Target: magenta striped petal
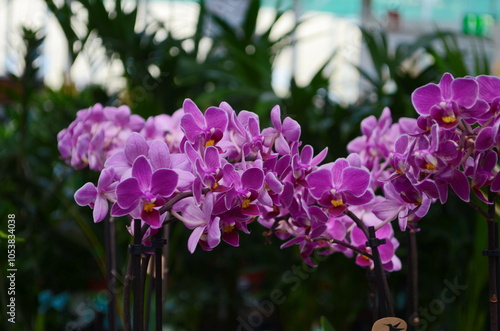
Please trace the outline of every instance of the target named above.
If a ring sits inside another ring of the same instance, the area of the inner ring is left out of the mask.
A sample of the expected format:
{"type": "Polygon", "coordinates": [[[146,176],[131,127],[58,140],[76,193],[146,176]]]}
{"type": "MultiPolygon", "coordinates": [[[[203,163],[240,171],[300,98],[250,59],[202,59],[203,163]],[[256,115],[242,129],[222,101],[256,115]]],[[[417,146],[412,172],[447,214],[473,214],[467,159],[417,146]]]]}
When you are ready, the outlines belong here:
{"type": "Polygon", "coordinates": [[[478,83],[474,79],[470,78],[458,78],[453,81],[451,85],[452,91],[452,96],[453,100],[457,102],[460,105],[467,108],[472,107],[477,100],[479,94],[479,90],[478,83]]]}
{"type": "Polygon", "coordinates": [[[178,180],[178,176],[176,172],[172,170],[168,169],[159,169],[152,174],[151,181],[151,193],[155,195],[159,195],[163,197],[167,197],[171,195],[174,191],[177,185],[178,180]]]}
{"type": "Polygon", "coordinates": [[[133,177],[131,177],[118,184],[116,191],[117,197],[117,202],[120,207],[124,209],[134,208],[138,205],[139,199],[143,196],[143,192],[140,188],[139,183],[137,179],[133,177]]]}
{"type": "Polygon", "coordinates": [[[138,184],[142,191],[150,190],[149,189],[151,185],[152,171],[151,166],[149,162],[145,156],[139,156],[134,162],[132,169],[132,176],[138,180],[138,184]]]}
{"type": "Polygon", "coordinates": [[[273,107],[273,108],[271,111],[271,120],[272,124],[277,131],[281,132],[281,111],[279,106],[277,105],[273,107]]]}
{"type": "Polygon", "coordinates": [[[147,224],[151,226],[151,228],[156,229],[160,228],[162,226],[160,218],[160,214],[158,210],[154,209],[150,212],[147,212],[143,210],[141,213],[141,219],[147,224]]]}
{"type": "Polygon", "coordinates": [[[96,198],[98,193],[97,189],[93,183],[88,182],[78,190],[74,193],[74,198],[77,204],[81,206],[86,206],[93,202],[96,198]]]}
{"type": "Polygon", "coordinates": [[[500,78],[492,76],[481,75],[481,76],[476,77],[476,81],[478,82],[479,86],[479,98],[489,103],[499,96],[500,86],[500,78]]]}
{"type": "Polygon", "coordinates": [[[332,164],[331,173],[331,178],[334,188],[339,188],[342,186],[344,179],[343,173],[345,169],[349,166],[349,162],[344,158],[339,158],[332,164]]]}
{"type": "Polygon", "coordinates": [[[470,186],[466,176],[461,172],[460,171],[455,169],[453,176],[450,183],[453,190],[463,201],[468,202],[470,199],[470,186]]]}
{"type": "Polygon", "coordinates": [[[184,111],[186,114],[190,114],[192,115],[194,120],[200,125],[204,124],[204,119],[203,115],[201,111],[195,103],[190,99],[185,99],[183,106],[184,111]]]}
{"type": "Polygon", "coordinates": [[[199,241],[204,231],[205,227],[198,227],[194,229],[190,236],[188,240],[188,250],[192,253],[194,252],[199,241]]]}
{"type": "Polygon", "coordinates": [[[226,112],[219,108],[213,107],[211,107],[206,110],[205,115],[206,126],[208,129],[215,128],[222,130],[220,131],[225,131],[227,127],[228,121],[227,115],[226,112]]]}
{"type": "Polygon", "coordinates": [[[291,142],[298,141],[300,137],[301,132],[301,128],[297,121],[294,120],[289,117],[286,117],[283,122],[282,127],[282,132],[285,138],[291,142]]]}
{"type": "Polygon", "coordinates": [[[126,141],[124,150],[125,156],[130,163],[133,163],[138,156],[142,155],[146,155],[149,149],[149,147],[144,137],[138,133],[133,132],[126,141]]]}
{"type": "Polygon", "coordinates": [[[441,92],[440,88],[435,84],[431,83],[418,88],[412,93],[411,97],[412,103],[416,110],[418,114],[423,115],[429,115],[431,107],[438,104],[442,101],[441,92]]]}
{"type": "Polygon", "coordinates": [[[220,223],[220,219],[221,218],[217,217],[209,224],[207,231],[207,242],[209,246],[209,247],[213,248],[217,246],[220,242],[221,238],[221,230],[219,225],[220,223]]]}
{"type": "Polygon", "coordinates": [[[181,122],[181,127],[187,139],[191,142],[195,142],[198,138],[198,137],[203,131],[200,126],[200,125],[195,119],[193,115],[189,113],[187,113],[182,117],[181,122]]]}
{"type": "Polygon", "coordinates": [[[451,86],[453,81],[454,81],[454,77],[449,73],[445,73],[442,77],[439,83],[439,87],[441,91],[441,95],[444,100],[450,100],[452,97],[452,90],[451,86]]]}
{"type": "Polygon", "coordinates": [[[101,196],[97,196],[94,206],[93,215],[93,219],[95,223],[97,223],[101,221],[107,216],[108,212],[108,200],[101,196]]]}
{"type": "Polygon", "coordinates": [[[342,189],[349,192],[355,196],[359,197],[365,193],[370,183],[370,175],[368,171],[363,169],[352,167],[348,167],[343,170],[342,176],[342,189]]]}
{"type": "Polygon", "coordinates": [[[241,182],[243,187],[249,189],[259,190],[263,187],[264,179],[264,174],[262,170],[257,168],[250,168],[243,173],[241,177],[241,182]]]}
{"type": "Polygon", "coordinates": [[[170,154],[168,147],[164,141],[157,140],[150,143],[148,157],[154,169],[169,168],[171,167],[170,154]]]}

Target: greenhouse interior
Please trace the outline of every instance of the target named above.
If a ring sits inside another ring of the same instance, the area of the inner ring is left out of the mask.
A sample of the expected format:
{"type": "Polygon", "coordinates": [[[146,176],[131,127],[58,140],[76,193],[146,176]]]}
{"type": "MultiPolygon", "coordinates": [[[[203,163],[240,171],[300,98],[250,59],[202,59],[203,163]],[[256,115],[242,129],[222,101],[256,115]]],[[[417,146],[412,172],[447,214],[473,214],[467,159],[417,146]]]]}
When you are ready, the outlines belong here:
{"type": "Polygon", "coordinates": [[[479,330],[500,331],[500,251],[498,226],[500,215],[500,45],[500,3],[496,0],[366,0],[344,1],[308,0],[0,0],[0,178],[1,330],[80,331],[250,331],[479,330]]]}

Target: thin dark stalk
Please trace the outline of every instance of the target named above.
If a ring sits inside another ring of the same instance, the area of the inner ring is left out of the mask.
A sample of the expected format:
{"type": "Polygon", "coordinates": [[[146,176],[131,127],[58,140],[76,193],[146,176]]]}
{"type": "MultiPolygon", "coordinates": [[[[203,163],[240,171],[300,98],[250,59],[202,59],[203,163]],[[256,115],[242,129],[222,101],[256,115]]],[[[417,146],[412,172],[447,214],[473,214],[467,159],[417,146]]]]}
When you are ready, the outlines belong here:
{"type": "MultiPolygon", "coordinates": [[[[151,255],[149,254],[143,254],[141,258],[141,278],[142,280],[141,285],[139,302],[143,303],[141,304],[140,313],[143,320],[144,318],[144,311],[145,295],[145,291],[147,275],[151,255]]],[[[149,319],[149,315],[146,315],[145,319],[149,319]]],[[[144,329],[147,330],[147,328],[144,329]]]]}
{"type": "Polygon", "coordinates": [[[408,309],[408,315],[411,320],[409,320],[410,323],[409,330],[414,331],[418,331],[419,319],[418,311],[419,307],[418,284],[418,256],[416,234],[414,230],[410,229],[407,231],[408,245],[408,278],[407,283],[408,309]]]}
{"type": "MultiPolygon", "coordinates": [[[[379,293],[379,309],[382,317],[395,316],[394,307],[393,308],[392,297],[388,285],[386,276],[383,267],[378,249],[378,244],[374,244],[371,246],[372,251],[374,266],[375,273],[377,278],[377,285],[379,293]]],[[[376,240],[375,231],[374,227],[369,227],[369,236],[368,240],[372,242],[376,240]]]]}
{"type": "Polygon", "coordinates": [[[372,318],[375,322],[379,317],[377,309],[377,288],[376,277],[374,274],[373,270],[368,270],[367,272],[367,276],[369,288],[369,304],[370,310],[372,314],[372,318]]]}
{"type": "Polygon", "coordinates": [[[132,331],[131,324],[130,302],[131,286],[131,282],[133,278],[132,271],[132,259],[130,258],[129,257],[127,265],[125,278],[124,283],[124,325],[125,331],[132,331]]]}
{"type": "Polygon", "coordinates": [[[162,267],[162,277],[161,275],[160,280],[162,283],[162,293],[161,297],[162,299],[162,303],[165,302],[167,293],[168,270],[169,252],[169,248],[168,241],[170,234],[170,224],[166,224],[165,226],[164,224],[164,237],[165,239],[166,237],[167,243],[163,248],[163,259],[164,259],[162,267]]]}
{"type": "Polygon", "coordinates": [[[142,284],[141,277],[141,262],[140,258],[141,254],[140,252],[142,240],[141,226],[141,222],[136,220],[132,223],[134,223],[134,243],[132,247],[131,257],[132,261],[133,280],[134,292],[134,304],[133,319],[134,331],[142,331],[143,327],[142,318],[142,302],[140,301],[142,284]]]}
{"type": "Polygon", "coordinates": [[[492,253],[497,249],[497,236],[495,222],[495,208],[496,192],[489,191],[488,199],[491,203],[488,207],[488,216],[487,220],[488,234],[488,260],[489,282],[489,299],[490,321],[490,331],[499,331],[499,312],[498,303],[497,284],[498,280],[497,275],[497,269],[498,257],[492,253]]]}
{"type": "Polygon", "coordinates": [[[319,237],[310,241],[312,242],[325,241],[331,243],[340,245],[350,249],[357,253],[362,255],[372,260],[373,260],[373,255],[369,254],[369,253],[354,246],[350,244],[333,238],[319,237]]]}
{"type": "Polygon", "coordinates": [[[104,221],[104,240],[105,244],[106,266],[106,276],[108,295],[108,311],[107,315],[108,319],[109,330],[114,331],[116,330],[116,282],[114,276],[116,273],[116,266],[114,244],[114,234],[115,230],[114,225],[113,218],[108,216],[104,221]]]}
{"type": "Polygon", "coordinates": [[[117,266],[116,243],[116,225],[114,217],[110,217],[109,221],[110,225],[110,247],[111,263],[112,283],[109,289],[113,291],[113,302],[112,304],[114,308],[116,315],[117,307],[117,292],[118,294],[117,285],[117,266]]]}
{"type": "Polygon", "coordinates": [[[472,208],[478,212],[486,219],[490,218],[489,217],[489,214],[483,209],[473,201],[472,200],[467,203],[472,207],[472,208]]]}
{"type": "Polygon", "coordinates": [[[346,209],[345,214],[350,217],[363,232],[368,240],[370,236],[368,229],[362,220],[361,220],[353,213],[349,210],[347,210],[346,209]]]}
{"type": "MultiPolygon", "coordinates": [[[[500,263],[498,255],[496,257],[496,270],[497,286],[497,290],[500,289],[500,263]]],[[[495,227],[494,231],[495,235],[495,245],[496,250],[500,250],[499,241],[499,237],[498,224],[499,223],[495,222],[495,227]]],[[[499,305],[497,301],[497,320],[499,319],[500,313],[500,303],[499,305]]]]}
{"type": "MultiPolygon", "coordinates": [[[[190,197],[194,194],[190,191],[188,192],[183,192],[178,194],[163,205],[159,210],[160,214],[162,214],[171,210],[175,203],[185,198],[190,197]]],[[[211,190],[207,188],[206,188],[201,191],[205,194],[211,190]]]]}
{"type": "Polygon", "coordinates": [[[377,283],[379,298],[379,308],[383,317],[391,316],[395,316],[395,313],[392,298],[387,281],[386,274],[385,274],[378,249],[378,245],[380,245],[379,239],[376,238],[374,227],[367,228],[363,221],[350,211],[346,209],[345,214],[350,217],[363,232],[367,239],[367,244],[371,247],[373,256],[372,260],[374,264],[375,273],[377,277],[377,283]]]}
{"type": "MultiPolygon", "coordinates": [[[[155,263],[155,275],[154,279],[155,285],[155,315],[156,319],[155,323],[157,331],[161,331],[162,329],[163,302],[162,291],[162,272],[163,274],[162,265],[162,247],[156,245],[155,250],[155,254],[154,259],[155,263]]],[[[154,235],[154,239],[161,240],[161,229],[154,235]]]]}
{"type": "MultiPolygon", "coordinates": [[[[149,317],[151,313],[151,303],[153,292],[153,285],[154,281],[150,281],[148,284],[147,294],[147,298],[145,301],[146,306],[145,309],[145,317],[146,315],[145,324],[145,330],[149,330],[149,325],[150,319],[149,317]]],[[[152,263],[154,266],[155,261],[153,258],[152,263]]]]}

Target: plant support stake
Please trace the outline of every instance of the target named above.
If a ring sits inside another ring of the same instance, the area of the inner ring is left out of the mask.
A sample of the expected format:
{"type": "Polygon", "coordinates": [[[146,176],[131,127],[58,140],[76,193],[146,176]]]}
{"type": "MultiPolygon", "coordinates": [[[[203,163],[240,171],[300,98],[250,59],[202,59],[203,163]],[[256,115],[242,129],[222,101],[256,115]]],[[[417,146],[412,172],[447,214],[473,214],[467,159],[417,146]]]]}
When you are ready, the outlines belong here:
{"type": "Polygon", "coordinates": [[[500,255],[500,249],[497,247],[498,243],[498,238],[497,227],[495,221],[495,207],[496,193],[490,190],[488,196],[489,201],[493,204],[488,205],[488,216],[487,220],[488,234],[488,250],[483,251],[483,255],[488,257],[489,287],[489,302],[490,324],[490,331],[499,331],[499,320],[498,297],[498,287],[497,289],[498,276],[497,272],[498,258],[500,255]]]}
{"type": "Polygon", "coordinates": [[[104,234],[106,261],[106,278],[108,294],[108,304],[107,306],[108,310],[107,314],[108,320],[109,330],[114,331],[116,330],[116,283],[115,279],[116,271],[115,248],[115,233],[114,218],[108,216],[104,221],[104,234]]]}

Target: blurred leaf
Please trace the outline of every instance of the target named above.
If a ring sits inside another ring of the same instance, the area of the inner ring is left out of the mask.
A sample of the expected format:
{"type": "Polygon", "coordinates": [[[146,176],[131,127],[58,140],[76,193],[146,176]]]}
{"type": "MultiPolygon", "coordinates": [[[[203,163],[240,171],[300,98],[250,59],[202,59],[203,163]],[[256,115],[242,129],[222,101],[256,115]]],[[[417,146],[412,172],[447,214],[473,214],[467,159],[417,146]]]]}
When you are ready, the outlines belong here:
{"type": "MultiPolygon", "coordinates": [[[[0,238],[8,239],[9,234],[6,233],[1,230],[0,231],[0,238]]],[[[23,238],[16,236],[15,239],[15,241],[21,242],[25,242],[25,238],[23,238]]]]}
{"type": "Polygon", "coordinates": [[[322,316],[320,320],[321,326],[321,331],[335,331],[335,330],[326,317],[322,316]]]}

